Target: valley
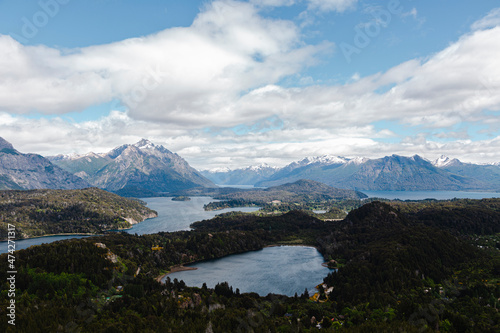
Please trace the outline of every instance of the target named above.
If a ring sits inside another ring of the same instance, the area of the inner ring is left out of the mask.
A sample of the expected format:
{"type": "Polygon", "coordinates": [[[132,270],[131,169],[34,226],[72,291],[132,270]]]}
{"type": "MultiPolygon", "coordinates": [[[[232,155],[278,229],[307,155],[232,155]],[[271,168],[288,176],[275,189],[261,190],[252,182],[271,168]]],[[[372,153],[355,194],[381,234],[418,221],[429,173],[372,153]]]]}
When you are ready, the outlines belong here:
{"type": "MultiPolygon", "coordinates": [[[[435,331],[447,326],[459,332],[477,328],[483,331],[496,331],[500,324],[500,316],[496,310],[498,294],[500,255],[498,244],[490,241],[500,239],[500,199],[456,200],[432,202],[371,202],[351,211],[343,221],[326,222],[299,211],[291,211],[283,215],[263,217],[251,215],[222,216],[192,224],[193,231],[163,232],[138,236],[125,233],[113,233],[103,236],[70,240],[37,246],[16,252],[18,290],[24,297],[18,301],[18,313],[23,316],[22,328],[28,330],[35,324],[50,331],[69,324],[85,331],[134,328],[145,325],[153,330],[166,329],[203,331],[210,327],[222,331],[239,326],[262,330],[314,330],[317,322],[326,332],[342,326],[346,330],[392,330],[403,327],[410,331],[418,331],[425,327],[435,331]],[[261,249],[265,246],[287,242],[316,247],[326,261],[334,263],[338,271],[325,275],[322,287],[289,296],[274,294],[263,296],[242,291],[222,282],[213,287],[193,287],[173,276],[160,285],[155,279],[175,266],[261,249]],[[79,304],[85,304],[85,314],[77,315],[79,304]],[[28,310],[35,306],[39,308],[35,313],[28,310]],[[430,312],[437,305],[440,311],[430,312]],[[134,321],[128,320],[132,312],[134,321]]],[[[6,253],[0,262],[6,263],[6,253]]]]}

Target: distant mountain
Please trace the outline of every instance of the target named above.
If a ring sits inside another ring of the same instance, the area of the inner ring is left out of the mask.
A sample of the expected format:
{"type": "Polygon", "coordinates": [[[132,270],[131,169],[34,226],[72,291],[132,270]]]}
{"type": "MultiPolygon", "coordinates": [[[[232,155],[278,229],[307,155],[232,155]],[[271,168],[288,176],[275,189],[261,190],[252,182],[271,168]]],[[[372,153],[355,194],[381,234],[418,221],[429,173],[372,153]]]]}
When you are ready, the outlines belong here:
{"type": "Polygon", "coordinates": [[[276,172],[279,168],[270,166],[266,164],[264,164],[257,166],[253,166],[232,170],[228,168],[209,170],[205,170],[201,171],[201,174],[216,184],[221,185],[252,185],[268,178],[276,172]]]}
{"type": "Polygon", "coordinates": [[[343,158],[323,160],[319,159],[309,159],[289,164],[264,181],[259,182],[255,186],[274,186],[295,181],[299,179],[309,179],[321,182],[334,187],[361,190],[477,190],[492,187],[478,179],[467,176],[458,175],[439,168],[417,155],[410,157],[393,155],[377,159],[349,159],[343,158]]]}
{"type": "Polygon", "coordinates": [[[154,144],[144,139],[135,144],[120,146],[105,154],[98,154],[90,153],[85,155],[68,157],[56,156],[51,158],[54,163],[71,172],[84,178],[94,186],[123,195],[153,195],[157,193],[169,193],[196,187],[216,187],[213,183],[204,177],[177,154],[171,152],[162,146],[154,144]]]}
{"type": "Polygon", "coordinates": [[[0,189],[4,190],[13,189],[17,190],[40,189],[80,189],[90,187],[90,184],[84,180],[74,175],[51,163],[48,159],[36,154],[23,154],[18,151],[8,142],[0,137],[0,189]]]}
{"type": "Polygon", "coordinates": [[[70,172],[84,179],[88,179],[95,174],[112,160],[108,155],[102,154],[89,153],[84,155],[59,155],[52,157],[48,157],[53,163],[70,172]]]}
{"type": "Polygon", "coordinates": [[[442,170],[443,170],[459,176],[471,178],[475,179],[489,185],[484,189],[500,189],[500,164],[497,163],[493,164],[480,164],[464,163],[457,159],[451,159],[443,155],[431,163],[442,170]]]}

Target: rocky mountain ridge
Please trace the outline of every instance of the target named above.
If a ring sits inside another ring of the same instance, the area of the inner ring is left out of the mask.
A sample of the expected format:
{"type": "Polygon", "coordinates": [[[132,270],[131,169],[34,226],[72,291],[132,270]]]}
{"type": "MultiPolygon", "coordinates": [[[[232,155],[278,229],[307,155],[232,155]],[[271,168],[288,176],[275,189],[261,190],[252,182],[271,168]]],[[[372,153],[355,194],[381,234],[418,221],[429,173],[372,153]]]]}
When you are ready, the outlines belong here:
{"type": "Polygon", "coordinates": [[[126,144],[115,148],[107,153],[101,154],[90,153],[78,156],[61,156],[49,157],[53,162],[68,171],[83,178],[94,186],[124,195],[145,195],[151,193],[157,193],[174,192],[195,187],[216,187],[213,183],[204,177],[187,163],[183,158],[160,145],[155,144],[148,140],[144,139],[134,144],[126,144]]]}

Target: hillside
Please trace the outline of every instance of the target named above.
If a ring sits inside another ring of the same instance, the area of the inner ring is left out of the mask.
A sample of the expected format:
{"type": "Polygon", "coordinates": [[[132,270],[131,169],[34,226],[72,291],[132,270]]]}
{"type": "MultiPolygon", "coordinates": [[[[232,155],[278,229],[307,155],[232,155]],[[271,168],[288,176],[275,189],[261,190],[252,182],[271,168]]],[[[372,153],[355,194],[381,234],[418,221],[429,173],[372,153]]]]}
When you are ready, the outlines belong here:
{"type": "Polygon", "coordinates": [[[95,188],[88,188],[80,190],[41,190],[19,191],[0,191],[0,218],[3,222],[0,228],[0,240],[7,240],[7,224],[13,224],[16,228],[16,238],[26,238],[53,234],[72,233],[101,233],[105,231],[127,228],[148,218],[157,217],[156,213],[137,201],[123,198],[117,195],[95,188]]]}
{"type": "Polygon", "coordinates": [[[357,191],[334,188],[316,181],[308,180],[298,180],[296,182],[268,188],[259,189],[243,190],[232,192],[221,193],[213,197],[216,199],[225,201],[215,202],[206,205],[205,209],[210,210],[232,207],[255,205],[262,206],[276,205],[283,206],[283,210],[291,210],[285,207],[293,207],[290,209],[299,209],[300,205],[315,204],[324,203],[330,201],[336,201],[350,199],[359,199],[368,197],[364,194],[357,191]]]}
{"type": "Polygon", "coordinates": [[[291,202],[300,203],[314,201],[352,199],[366,198],[367,196],[357,191],[335,188],[319,182],[311,180],[300,179],[292,183],[285,184],[262,189],[257,189],[242,191],[234,193],[219,195],[216,199],[249,200],[258,203],[265,203],[274,200],[278,200],[284,202],[291,202]]]}
{"type": "Polygon", "coordinates": [[[79,189],[89,187],[89,183],[51,163],[48,159],[36,154],[23,154],[18,151],[8,142],[0,137],[0,190],[4,190],[13,189],[18,190],[41,189],[79,189]]]}

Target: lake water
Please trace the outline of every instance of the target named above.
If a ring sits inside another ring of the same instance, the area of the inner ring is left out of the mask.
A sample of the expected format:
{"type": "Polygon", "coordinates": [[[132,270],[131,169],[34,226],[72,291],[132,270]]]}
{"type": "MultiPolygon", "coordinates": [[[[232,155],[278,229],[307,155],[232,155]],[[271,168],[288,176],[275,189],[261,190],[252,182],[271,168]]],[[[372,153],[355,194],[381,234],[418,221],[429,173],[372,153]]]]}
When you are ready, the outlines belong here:
{"type": "Polygon", "coordinates": [[[314,247],[292,246],[267,247],[261,250],[232,255],[222,258],[198,263],[186,266],[199,268],[195,270],[176,272],[168,275],[171,280],[176,278],[185,282],[187,286],[193,286],[202,287],[204,281],[210,289],[218,283],[227,281],[234,291],[238,288],[241,292],[255,292],[264,297],[270,293],[292,296],[296,293],[300,296],[307,287],[310,295],[315,293],[315,286],[323,282],[323,278],[327,276],[332,270],[321,265],[324,260],[321,254],[314,247]]]}
{"type": "Polygon", "coordinates": [[[138,233],[139,235],[156,233],[161,231],[170,232],[185,230],[190,230],[190,225],[194,222],[212,218],[219,214],[232,211],[252,212],[258,210],[258,207],[250,207],[230,208],[214,211],[206,211],[202,208],[207,203],[219,201],[209,197],[191,197],[191,201],[173,201],[169,198],[158,197],[160,198],[151,198],[141,199],[147,202],[148,207],[158,212],[158,217],[143,222],[135,225],[130,229],[125,231],[132,234],[138,233]]]}
{"type": "Polygon", "coordinates": [[[375,197],[388,199],[413,200],[435,199],[440,200],[445,200],[457,198],[477,199],[490,198],[500,198],[500,193],[488,192],[479,192],[457,191],[360,191],[371,197],[375,197]]]}
{"type": "MultiPolygon", "coordinates": [[[[158,212],[158,218],[149,219],[136,225],[125,231],[129,233],[141,235],[155,233],[162,231],[169,232],[184,230],[190,230],[189,225],[194,222],[215,217],[215,215],[232,211],[238,211],[249,212],[258,210],[258,207],[251,207],[231,208],[214,211],[205,211],[202,207],[212,201],[218,201],[208,197],[192,197],[190,201],[172,201],[170,197],[160,197],[156,198],[147,198],[141,199],[147,202],[148,207],[158,212]]],[[[35,238],[16,241],[16,250],[21,250],[33,245],[39,245],[45,243],[50,243],[58,240],[88,237],[81,235],[69,235],[67,236],[52,236],[35,238]]],[[[5,241],[0,243],[0,254],[8,252],[8,245],[5,241]]]]}

